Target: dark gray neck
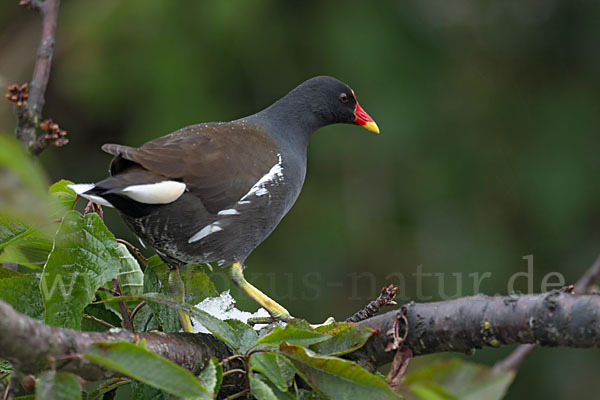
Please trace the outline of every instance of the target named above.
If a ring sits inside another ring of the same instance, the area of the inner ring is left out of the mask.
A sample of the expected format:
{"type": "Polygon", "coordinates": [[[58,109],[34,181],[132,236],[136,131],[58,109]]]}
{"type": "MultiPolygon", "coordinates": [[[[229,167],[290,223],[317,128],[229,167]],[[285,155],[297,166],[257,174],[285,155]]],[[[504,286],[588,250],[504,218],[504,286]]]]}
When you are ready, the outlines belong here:
{"type": "Polygon", "coordinates": [[[327,113],[319,109],[317,105],[313,103],[309,93],[305,93],[297,88],[267,108],[258,113],[243,119],[253,120],[266,127],[271,137],[276,141],[283,140],[291,144],[306,147],[313,133],[320,128],[331,123],[331,116],[327,113]]]}

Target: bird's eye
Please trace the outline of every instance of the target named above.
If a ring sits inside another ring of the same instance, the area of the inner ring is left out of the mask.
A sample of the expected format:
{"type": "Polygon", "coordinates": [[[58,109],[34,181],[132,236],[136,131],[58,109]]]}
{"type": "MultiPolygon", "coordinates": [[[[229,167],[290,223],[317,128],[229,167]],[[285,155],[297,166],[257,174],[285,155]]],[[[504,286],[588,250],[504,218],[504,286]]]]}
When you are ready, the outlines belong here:
{"type": "Polygon", "coordinates": [[[339,98],[342,103],[346,103],[348,100],[349,99],[347,94],[345,93],[341,93],[339,97],[339,98]]]}

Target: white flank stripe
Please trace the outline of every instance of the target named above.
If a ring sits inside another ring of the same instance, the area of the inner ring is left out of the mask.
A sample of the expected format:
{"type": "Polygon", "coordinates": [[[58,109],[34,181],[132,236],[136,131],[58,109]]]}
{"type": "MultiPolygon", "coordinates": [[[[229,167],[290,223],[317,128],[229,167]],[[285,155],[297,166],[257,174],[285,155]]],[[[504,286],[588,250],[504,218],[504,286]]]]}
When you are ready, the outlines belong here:
{"type": "Polygon", "coordinates": [[[109,207],[113,207],[113,205],[105,199],[101,197],[96,195],[86,194],[84,193],[94,188],[96,186],[93,184],[69,184],[67,186],[76,192],[80,196],[98,204],[109,207]]]}
{"type": "Polygon", "coordinates": [[[249,191],[242,197],[238,203],[242,204],[249,196],[253,195],[257,196],[261,196],[265,195],[269,193],[266,187],[268,183],[274,184],[278,183],[283,180],[283,176],[282,159],[280,154],[278,154],[278,163],[273,166],[268,173],[263,176],[259,181],[255,183],[249,191]]]}
{"type": "Polygon", "coordinates": [[[188,240],[188,243],[192,243],[198,241],[211,234],[222,230],[224,229],[219,226],[218,227],[218,222],[214,223],[206,226],[199,231],[188,240]]]}
{"type": "Polygon", "coordinates": [[[184,192],[186,188],[185,184],[181,182],[171,181],[165,181],[157,183],[151,184],[134,185],[123,188],[120,193],[138,202],[146,204],[168,204],[178,199],[184,192]]]}
{"type": "Polygon", "coordinates": [[[239,215],[240,213],[235,209],[226,209],[218,212],[218,215],[222,215],[220,216],[227,215],[239,215]]]}

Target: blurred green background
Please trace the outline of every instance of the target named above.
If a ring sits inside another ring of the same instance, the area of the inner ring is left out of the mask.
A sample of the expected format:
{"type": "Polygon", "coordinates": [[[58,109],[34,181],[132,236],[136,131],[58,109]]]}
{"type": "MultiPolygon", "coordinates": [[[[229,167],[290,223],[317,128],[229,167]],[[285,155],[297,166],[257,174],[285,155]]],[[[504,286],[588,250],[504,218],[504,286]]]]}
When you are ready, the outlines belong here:
{"type": "MultiPolygon", "coordinates": [[[[232,120],[259,111],[311,76],[327,74],[352,85],[362,106],[380,124],[381,136],[350,125],[326,127],[316,134],[310,144],[307,181],[300,199],[272,236],[248,258],[247,278],[287,307],[293,314],[316,322],[332,315],[342,320],[372,300],[384,284],[399,284],[401,301],[450,298],[476,294],[506,294],[511,276],[528,270],[524,256],[533,255],[533,276],[513,278],[516,290],[539,292],[546,273],[560,272],[568,284],[574,282],[600,253],[599,171],[600,127],[600,3],[595,1],[379,1],[354,3],[341,1],[273,1],[63,0],[59,16],[56,52],[44,112],[69,131],[70,145],[43,153],[41,159],[51,178],[87,182],[104,178],[110,158],[99,149],[106,141],[135,145],[193,123],[232,120]],[[414,277],[417,268],[430,276],[414,277]],[[484,276],[478,289],[473,282],[484,276]]],[[[594,398],[600,358],[597,350],[540,349],[527,359],[509,393],[509,398],[594,398]]],[[[7,0],[0,3],[0,86],[30,81],[40,32],[39,17],[7,0]]],[[[12,131],[15,123],[11,104],[0,103],[0,131],[12,131]]],[[[469,359],[491,364],[512,350],[481,350],[469,359]]],[[[118,236],[134,240],[113,211],[106,211],[108,224],[118,236]]],[[[231,286],[220,270],[212,275],[221,290],[231,286]]],[[[255,309],[255,305],[234,289],[242,308],[255,309]]],[[[421,365],[440,355],[416,359],[413,367],[421,365]]]]}

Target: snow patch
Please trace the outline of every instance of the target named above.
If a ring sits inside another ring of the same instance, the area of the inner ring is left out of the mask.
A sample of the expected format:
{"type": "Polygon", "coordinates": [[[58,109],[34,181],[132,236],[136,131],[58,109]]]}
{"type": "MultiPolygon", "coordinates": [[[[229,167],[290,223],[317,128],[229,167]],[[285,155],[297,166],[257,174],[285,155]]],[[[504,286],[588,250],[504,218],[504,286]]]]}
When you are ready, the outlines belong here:
{"type": "MultiPolygon", "coordinates": [[[[229,290],[226,290],[216,297],[207,298],[195,306],[198,308],[221,320],[234,319],[247,323],[249,318],[258,317],[269,317],[268,313],[263,307],[254,313],[252,313],[240,310],[235,307],[236,301],[230,294],[229,290]]],[[[203,325],[192,317],[193,327],[195,333],[210,333],[203,325]]],[[[266,325],[262,324],[254,325],[254,330],[259,330],[266,325]]]]}

